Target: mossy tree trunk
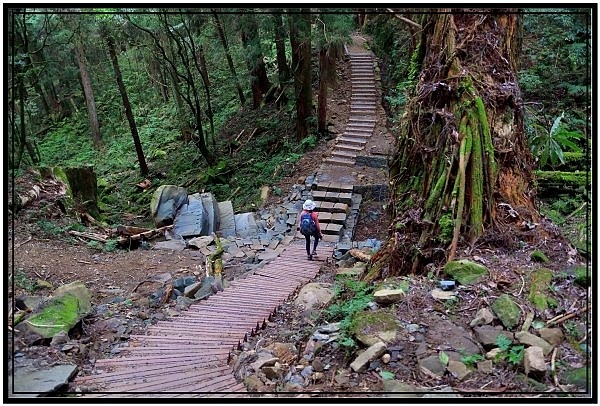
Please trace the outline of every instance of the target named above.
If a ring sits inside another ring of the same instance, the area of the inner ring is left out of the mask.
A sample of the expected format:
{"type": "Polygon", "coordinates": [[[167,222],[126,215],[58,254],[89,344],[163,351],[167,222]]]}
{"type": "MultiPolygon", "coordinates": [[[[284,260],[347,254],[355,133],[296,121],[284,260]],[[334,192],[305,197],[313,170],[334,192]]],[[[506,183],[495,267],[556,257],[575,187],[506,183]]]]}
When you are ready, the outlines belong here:
{"type": "Polygon", "coordinates": [[[97,178],[92,166],[85,166],[83,167],[66,167],[64,170],[77,211],[82,213],[86,212],[95,217],[99,216],[99,210],[97,201],[98,197],[97,192],[97,178]]]}
{"type": "Polygon", "coordinates": [[[521,16],[512,10],[499,10],[468,13],[446,9],[423,17],[420,42],[414,56],[420,65],[420,75],[416,76],[415,88],[403,118],[396,151],[390,170],[393,194],[392,212],[394,219],[386,244],[373,258],[373,266],[366,279],[374,279],[386,274],[420,273],[429,262],[438,265],[456,257],[459,245],[472,246],[489,231],[499,233],[517,230],[524,219],[534,223],[539,217],[535,206],[532,179],[532,159],[527,147],[524,133],[522,103],[516,75],[520,40],[521,16]]]}

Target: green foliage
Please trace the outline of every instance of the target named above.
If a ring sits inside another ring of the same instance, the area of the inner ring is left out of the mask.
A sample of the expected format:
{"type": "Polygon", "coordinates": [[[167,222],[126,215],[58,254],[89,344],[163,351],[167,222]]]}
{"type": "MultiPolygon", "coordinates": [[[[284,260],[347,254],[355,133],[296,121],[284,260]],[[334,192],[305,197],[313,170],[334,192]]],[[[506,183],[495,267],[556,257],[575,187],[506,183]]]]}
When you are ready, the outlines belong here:
{"type": "Polygon", "coordinates": [[[447,366],[449,361],[449,357],[444,351],[440,351],[439,356],[440,363],[444,366],[447,366]]]}
{"type": "Polygon", "coordinates": [[[496,343],[501,351],[497,356],[497,360],[507,360],[511,364],[516,366],[521,364],[523,360],[525,347],[522,345],[512,345],[512,341],[508,338],[500,334],[497,339],[496,343]]]}
{"type": "Polygon", "coordinates": [[[564,111],[560,116],[556,117],[549,131],[539,126],[535,126],[538,130],[534,136],[530,140],[530,144],[532,152],[538,159],[541,167],[544,167],[548,162],[553,166],[565,163],[564,156],[564,151],[568,150],[580,153],[581,149],[575,142],[584,138],[583,134],[565,129],[561,122],[564,118],[564,111]]]}
{"type": "Polygon", "coordinates": [[[476,365],[478,363],[477,362],[485,360],[485,359],[486,358],[479,354],[463,354],[460,360],[460,361],[468,367],[472,367],[476,365]]]}
{"type": "Polygon", "coordinates": [[[438,222],[440,229],[438,236],[439,240],[444,244],[450,243],[453,237],[454,225],[454,221],[451,213],[446,213],[439,218],[438,222]]]}
{"type": "Polygon", "coordinates": [[[379,374],[383,381],[384,380],[392,380],[395,378],[395,374],[393,372],[387,371],[380,371],[379,374]]]}
{"type": "Polygon", "coordinates": [[[36,280],[30,278],[24,273],[22,269],[18,269],[15,273],[13,279],[16,286],[27,291],[31,293],[35,292],[39,287],[36,280]]]}
{"type": "Polygon", "coordinates": [[[340,320],[340,337],[337,342],[343,348],[348,352],[356,345],[351,333],[352,327],[352,319],[355,314],[367,307],[368,303],[374,299],[372,293],[373,287],[365,282],[361,281],[356,281],[350,278],[345,277],[337,280],[334,286],[334,299],[336,302],[328,307],[325,312],[327,318],[333,320],[340,320]]]}

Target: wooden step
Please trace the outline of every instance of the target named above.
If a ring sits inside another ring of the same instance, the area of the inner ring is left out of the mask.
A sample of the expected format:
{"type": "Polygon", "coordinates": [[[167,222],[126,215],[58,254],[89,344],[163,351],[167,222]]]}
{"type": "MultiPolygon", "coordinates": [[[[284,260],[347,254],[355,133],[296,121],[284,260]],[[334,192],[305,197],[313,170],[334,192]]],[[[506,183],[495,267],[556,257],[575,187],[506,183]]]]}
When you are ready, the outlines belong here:
{"type": "Polygon", "coordinates": [[[314,190],[324,191],[328,191],[342,193],[353,193],[353,185],[349,184],[345,184],[338,182],[320,182],[314,186],[314,190]]]}
{"type": "Polygon", "coordinates": [[[330,202],[314,200],[316,205],[315,211],[320,212],[343,213],[348,214],[350,210],[350,206],[348,204],[339,202],[330,202]]]}
{"type": "Polygon", "coordinates": [[[334,157],[346,158],[351,159],[355,159],[357,155],[357,153],[353,151],[342,150],[334,149],[332,152],[331,156],[334,157]]]}
{"type": "Polygon", "coordinates": [[[338,143],[342,143],[356,145],[364,146],[367,143],[368,139],[364,138],[360,138],[355,136],[349,137],[344,136],[342,137],[338,137],[337,139],[338,143]]]}
{"type": "Polygon", "coordinates": [[[349,159],[345,159],[330,157],[325,159],[324,158],[324,163],[332,165],[343,166],[353,166],[356,164],[355,163],[354,159],[350,160],[349,159]]]}

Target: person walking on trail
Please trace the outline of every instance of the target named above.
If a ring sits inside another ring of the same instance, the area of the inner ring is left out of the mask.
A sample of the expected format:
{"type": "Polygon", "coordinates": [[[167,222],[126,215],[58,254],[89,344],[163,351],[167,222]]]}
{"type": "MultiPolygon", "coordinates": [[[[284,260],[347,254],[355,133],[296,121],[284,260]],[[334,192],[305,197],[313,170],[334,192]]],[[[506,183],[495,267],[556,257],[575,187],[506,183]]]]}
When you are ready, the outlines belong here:
{"type": "Polygon", "coordinates": [[[317,213],[314,210],[316,206],[313,200],[308,199],[304,202],[302,211],[300,214],[299,223],[297,229],[305,236],[306,242],[306,248],[308,260],[312,260],[314,255],[316,257],[316,250],[319,240],[323,238],[317,213]],[[311,235],[314,239],[312,252],[310,251],[311,245],[311,235]]]}

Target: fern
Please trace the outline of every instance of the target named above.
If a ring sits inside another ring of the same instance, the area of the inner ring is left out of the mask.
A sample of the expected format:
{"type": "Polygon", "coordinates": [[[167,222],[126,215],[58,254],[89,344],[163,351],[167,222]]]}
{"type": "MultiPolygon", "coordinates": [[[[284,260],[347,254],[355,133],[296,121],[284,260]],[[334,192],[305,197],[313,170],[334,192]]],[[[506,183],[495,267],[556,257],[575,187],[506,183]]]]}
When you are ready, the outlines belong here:
{"type": "Polygon", "coordinates": [[[554,121],[549,131],[538,125],[533,125],[537,130],[530,143],[532,152],[539,159],[540,167],[544,167],[549,161],[551,165],[565,164],[564,155],[564,150],[568,150],[580,153],[581,149],[574,141],[583,139],[583,134],[565,129],[562,123],[565,115],[563,111],[554,121]]]}

